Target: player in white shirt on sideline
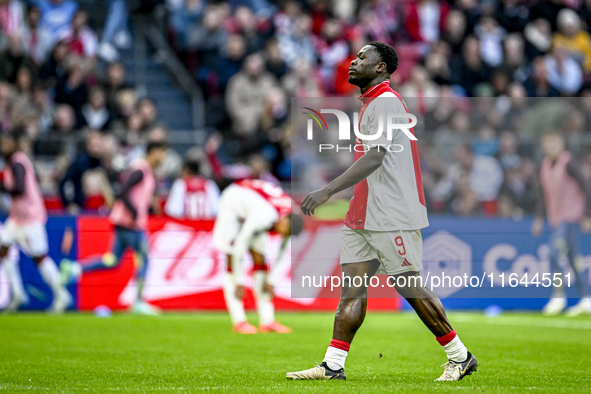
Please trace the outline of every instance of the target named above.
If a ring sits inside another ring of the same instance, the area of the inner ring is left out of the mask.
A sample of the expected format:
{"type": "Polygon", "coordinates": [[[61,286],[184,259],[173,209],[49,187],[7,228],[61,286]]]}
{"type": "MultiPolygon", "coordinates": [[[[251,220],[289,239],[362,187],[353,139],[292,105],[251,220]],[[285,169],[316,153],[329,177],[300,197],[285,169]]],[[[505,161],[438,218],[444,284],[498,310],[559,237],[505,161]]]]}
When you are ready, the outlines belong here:
{"type": "Polygon", "coordinates": [[[244,269],[243,262],[246,252],[250,252],[254,262],[253,273],[253,290],[256,300],[261,332],[290,333],[290,329],[275,321],[273,301],[273,286],[281,269],[281,265],[288,260],[283,258],[290,236],[299,234],[303,227],[303,220],[301,216],[291,213],[292,199],[282,188],[270,182],[259,180],[244,180],[235,183],[226,188],[221,195],[219,211],[214,227],[213,240],[215,247],[227,255],[228,271],[224,278],[223,290],[226,303],[235,331],[244,334],[257,334],[257,328],[248,323],[243,306],[244,286],[244,269]],[[268,231],[274,231],[283,236],[283,242],[272,270],[268,274],[265,259],[268,231]]]}
{"type": "Polygon", "coordinates": [[[476,370],[477,362],[463,344],[448,320],[444,309],[438,297],[417,279],[422,268],[422,242],[421,229],[428,226],[427,213],[416,141],[412,140],[400,129],[388,136],[385,125],[387,114],[409,113],[400,94],[390,88],[390,77],[398,65],[398,55],[392,46],[379,42],[371,42],[362,48],[351,63],[348,82],[360,88],[362,105],[359,114],[359,132],[364,135],[375,135],[382,129],[382,134],[375,140],[362,140],[357,138],[353,165],[343,174],[324,187],[307,195],[300,205],[305,216],[314,214],[315,209],[329,200],[335,194],[354,185],[354,193],[342,232],[341,265],[344,276],[353,280],[342,280],[341,299],[335,317],[333,336],[322,363],[311,369],[286,374],[287,379],[312,380],[345,379],[344,365],[351,343],[364,320],[367,306],[367,282],[357,287],[355,277],[371,277],[377,273],[387,274],[399,294],[406,299],[446,352],[448,359],[443,374],[436,380],[445,381],[457,381],[476,370]],[[389,145],[394,145],[394,151],[387,150],[389,145]]]}
{"type": "Polygon", "coordinates": [[[182,177],[176,180],[172,186],[164,208],[165,213],[169,216],[178,219],[197,220],[210,219],[215,218],[217,214],[220,196],[220,192],[215,182],[200,175],[200,163],[196,160],[188,159],[184,162],[182,177]]]}

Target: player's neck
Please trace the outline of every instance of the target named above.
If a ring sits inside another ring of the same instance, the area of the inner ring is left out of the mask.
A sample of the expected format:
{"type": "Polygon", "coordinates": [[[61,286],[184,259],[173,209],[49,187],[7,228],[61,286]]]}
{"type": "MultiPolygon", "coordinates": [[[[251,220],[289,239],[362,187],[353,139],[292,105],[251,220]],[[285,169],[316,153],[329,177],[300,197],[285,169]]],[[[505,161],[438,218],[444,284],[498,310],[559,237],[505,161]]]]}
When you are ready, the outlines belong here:
{"type": "Polygon", "coordinates": [[[384,76],[380,75],[363,87],[360,87],[361,94],[365,93],[374,86],[375,86],[389,80],[389,76],[384,76]]]}

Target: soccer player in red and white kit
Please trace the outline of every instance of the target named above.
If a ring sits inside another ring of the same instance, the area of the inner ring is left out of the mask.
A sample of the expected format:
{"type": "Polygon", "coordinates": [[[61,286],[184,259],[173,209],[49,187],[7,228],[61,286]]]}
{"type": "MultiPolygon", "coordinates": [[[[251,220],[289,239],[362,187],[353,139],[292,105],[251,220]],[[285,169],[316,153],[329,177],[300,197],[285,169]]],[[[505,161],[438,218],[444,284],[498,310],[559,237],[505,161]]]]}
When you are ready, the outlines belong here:
{"type": "MultiPolygon", "coordinates": [[[[52,258],[48,256],[48,244],[46,228],[47,215],[43,199],[31,160],[19,147],[22,136],[20,132],[15,131],[10,133],[3,133],[1,139],[1,150],[7,166],[1,188],[3,192],[10,194],[12,200],[8,218],[1,231],[0,238],[0,257],[3,267],[14,270],[9,274],[16,275],[19,268],[11,265],[9,253],[10,247],[15,244],[24,252],[31,257],[37,266],[41,276],[53,292],[53,300],[49,312],[60,313],[64,311],[72,301],[70,294],[62,285],[58,268],[52,258]]],[[[27,297],[17,283],[13,282],[13,296],[20,297],[19,302],[25,303],[27,297]]],[[[10,307],[16,309],[20,305],[13,305],[10,307]]]]}
{"type": "Polygon", "coordinates": [[[109,220],[115,229],[115,236],[112,251],[103,255],[100,260],[84,264],[62,261],[62,274],[66,283],[72,277],[79,277],[84,272],[114,268],[118,266],[125,251],[129,248],[134,252],[134,259],[136,266],[137,294],[136,300],[132,306],[132,312],[147,315],[157,315],[159,310],[145,302],[142,296],[148,264],[148,241],[146,231],[149,211],[153,201],[156,183],[153,170],[160,165],[167,153],[167,144],[154,141],[148,143],[146,150],[146,157],[133,160],[123,175],[123,184],[109,216],[109,220]]]}
{"type": "MultiPolygon", "coordinates": [[[[422,244],[421,229],[428,226],[428,221],[416,141],[412,141],[400,130],[396,130],[389,141],[385,132],[376,140],[356,140],[354,163],[346,172],[321,189],[306,195],[301,205],[303,214],[312,215],[317,207],[328,201],[333,195],[354,185],[354,193],[342,232],[341,263],[344,278],[371,277],[377,273],[386,273],[400,295],[404,297],[443,347],[449,360],[438,380],[457,381],[476,370],[477,364],[476,358],[468,352],[448,320],[444,309],[438,297],[417,279],[422,268],[422,244]],[[385,147],[396,143],[396,152],[390,152],[385,147]]],[[[390,88],[390,77],[398,65],[398,55],[392,46],[379,42],[371,42],[362,48],[351,63],[348,81],[360,88],[362,105],[360,111],[359,132],[364,135],[375,135],[381,128],[387,114],[409,113],[399,93],[390,88]]],[[[353,284],[360,282],[343,280],[341,298],[335,317],[332,339],[322,363],[311,369],[287,373],[287,379],[318,380],[345,379],[344,367],[350,346],[365,317],[367,303],[367,282],[358,287],[353,284]]]]}
{"type": "Polygon", "coordinates": [[[198,161],[194,159],[188,159],[184,162],[182,177],[176,180],[172,186],[163,211],[169,216],[178,219],[197,220],[210,219],[215,218],[217,214],[220,196],[220,192],[215,182],[200,175],[200,165],[198,161]]]}
{"type": "Polygon", "coordinates": [[[303,227],[302,217],[292,213],[292,199],[282,188],[270,182],[259,180],[242,180],[231,185],[222,192],[221,196],[218,216],[214,225],[213,240],[215,247],[226,254],[228,271],[224,277],[223,290],[226,303],[235,331],[244,334],[257,334],[257,328],[248,323],[243,306],[244,286],[244,271],[243,262],[246,252],[250,251],[253,261],[253,290],[256,300],[261,332],[290,333],[290,329],[275,321],[273,300],[273,287],[282,266],[287,260],[283,258],[290,235],[299,235],[303,227]],[[265,257],[268,231],[274,231],[283,236],[283,241],[271,272],[267,272],[265,257]]]}

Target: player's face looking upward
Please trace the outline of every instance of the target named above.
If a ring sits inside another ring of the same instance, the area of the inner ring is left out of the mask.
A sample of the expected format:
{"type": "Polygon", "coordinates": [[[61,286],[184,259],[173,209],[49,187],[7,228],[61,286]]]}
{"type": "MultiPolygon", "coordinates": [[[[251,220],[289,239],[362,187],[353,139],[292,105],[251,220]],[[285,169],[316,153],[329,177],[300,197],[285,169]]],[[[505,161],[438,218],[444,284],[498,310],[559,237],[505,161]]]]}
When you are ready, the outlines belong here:
{"type": "Polygon", "coordinates": [[[381,58],[375,47],[371,45],[365,45],[358,53],[356,58],[350,64],[348,82],[353,85],[358,86],[363,93],[372,86],[389,79],[390,75],[387,70],[387,65],[381,58]]]}

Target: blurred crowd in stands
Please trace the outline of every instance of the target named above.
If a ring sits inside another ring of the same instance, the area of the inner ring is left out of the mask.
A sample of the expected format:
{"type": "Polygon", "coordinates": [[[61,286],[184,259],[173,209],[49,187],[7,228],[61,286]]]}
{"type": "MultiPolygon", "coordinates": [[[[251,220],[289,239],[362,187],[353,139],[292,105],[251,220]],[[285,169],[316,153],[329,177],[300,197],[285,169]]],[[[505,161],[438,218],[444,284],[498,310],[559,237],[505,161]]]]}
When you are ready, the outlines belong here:
{"type": "MultiPolygon", "coordinates": [[[[272,165],[273,172],[280,180],[287,179],[279,165],[286,156],[296,162],[306,161],[307,157],[290,157],[290,151],[277,152],[278,142],[287,140],[290,134],[289,115],[290,98],[358,95],[358,89],[346,83],[348,68],[357,51],[368,41],[383,41],[394,45],[399,55],[399,68],[392,78],[392,85],[408,100],[414,100],[425,127],[418,129],[424,178],[430,212],[451,213],[464,216],[481,214],[517,217],[533,213],[538,193],[539,134],[526,132],[521,125],[513,124],[531,112],[538,113],[535,104],[523,98],[591,96],[591,37],[588,32],[591,25],[591,1],[582,0],[458,0],[454,1],[418,0],[330,0],[240,1],[168,0],[170,39],[186,66],[190,69],[206,95],[209,126],[219,129],[226,141],[241,141],[230,145],[235,158],[257,149],[272,165]],[[453,97],[477,97],[460,105],[454,105],[453,97]]],[[[591,178],[591,160],[583,146],[591,146],[583,134],[591,129],[585,105],[583,101],[572,104],[573,120],[568,124],[552,126],[562,129],[591,178]]],[[[332,161],[335,176],[343,169],[332,161]]],[[[557,112],[570,111],[566,102],[557,112]]]]}
{"type": "MultiPolygon", "coordinates": [[[[191,149],[185,159],[173,150],[158,173],[159,192],[164,199],[175,178],[181,175],[183,161],[198,162],[200,171],[223,187],[228,178],[259,177],[289,185],[292,161],[302,160],[290,151],[290,97],[357,96],[359,90],[346,82],[349,64],[364,43],[374,40],[388,42],[396,47],[401,61],[391,83],[407,100],[414,101],[423,126],[418,128],[424,181],[430,212],[517,217],[533,213],[538,191],[537,170],[539,159],[538,134],[526,132],[515,123],[532,114],[552,113],[556,106],[568,115],[560,127],[587,174],[591,178],[591,158],[586,132],[591,130],[591,35],[591,0],[279,0],[153,0],[165,11],[167,39],[204,93],[206,129],[212,134],[204,146],[191,149]],[[524,98],[580,97],[575,102],[538,107],[524,98]],[[477,99],[461,101],[462,96],[477,99]]],[[[139,94],[127,81],[125,65],[117,62],[118,50],[134,45],[128,26],[128,0],[103,0],[107,14],[103,25],[90,27],[84,5],[73,0],[0,0],[0,132],[21,128],[28,135],[28,153],[34,156],[41,184],[51,206],[76,212],[82,209],[98,209],[110,198],[104,190],[116,189],[118,177],[131,159],[142,155],[148,140],[168,140],[174,132],[159,121],[158,103],[139,94]]]]}

